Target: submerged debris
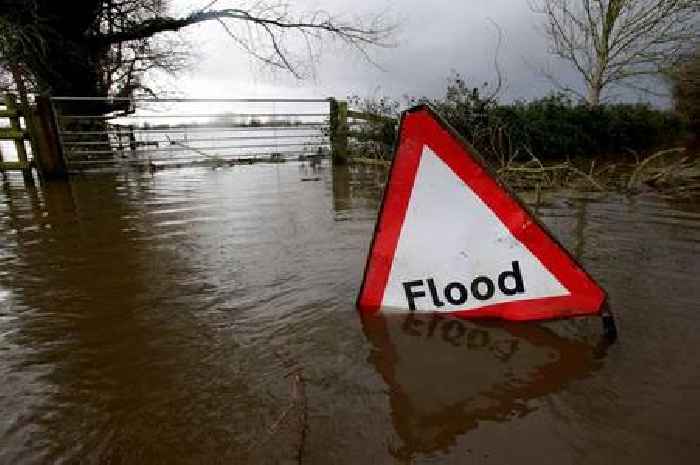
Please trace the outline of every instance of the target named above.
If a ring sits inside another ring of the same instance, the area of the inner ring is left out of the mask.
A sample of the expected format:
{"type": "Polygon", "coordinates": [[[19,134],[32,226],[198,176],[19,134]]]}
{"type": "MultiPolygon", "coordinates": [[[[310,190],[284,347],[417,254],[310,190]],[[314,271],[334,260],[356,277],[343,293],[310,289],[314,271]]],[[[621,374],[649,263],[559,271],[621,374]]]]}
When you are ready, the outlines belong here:
{"type": "Polygon", "coordinates": [[[530,160],[526,162],[509,161],[496,170],[503,180],[513,188],[521,190],[534,190],[564,188],[570,188],[585,191],[616,191],[634,193],[652,190],[675,195],[700,195],[700,154],[689,155],[683,147],[659,151],[643,159],[638,158],[628,163],[617,161],[600,162],[596,159],[590,160],[568,160],[553,164],[544,164],[532,154],[530,160]]]}

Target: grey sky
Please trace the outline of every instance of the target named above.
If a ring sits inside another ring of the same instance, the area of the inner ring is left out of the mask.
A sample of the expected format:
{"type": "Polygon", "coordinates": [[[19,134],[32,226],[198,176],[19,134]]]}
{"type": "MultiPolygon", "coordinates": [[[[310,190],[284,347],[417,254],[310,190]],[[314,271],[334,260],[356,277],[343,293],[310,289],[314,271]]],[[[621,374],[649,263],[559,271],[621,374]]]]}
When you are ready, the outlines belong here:
{"type": "MultiPolygon", "coordinates": [[[[378,69],[355,52],[334,44],[323,44],[323,53],[316,67],[316,78],[299,81],[287,74],[264,69],[239,49],[215,21],[189,28],[186,33],[200,56],[193,69],[173,83],[183,93],[191,97],[276,96],[336,96],[359,95],[364,96],[443,95],[446,79],[452,69],[462,74],[471,85],[495,80],[494,58],[498,35],[491,21],[497,23],[503,31],[503,42],[498,56],[505,80],[503,97],[509,99],[541,96],[552,90],[552,85],[537,71],[544,66],[557,71],[564,81],[577,82],[565,65],[551,59],[547,53],[547,44],[538,29],[540,18],[529,10],[528,0],[358,0],[351,1],[332,0],[302,1],[288,0],[297,7],[306,11],[321,8],[344,17],[363,13],[382,12],[398,21],[400,28],[395,37],[396,48],[371,50],[372,57],[383,69],[378,69]]],[[[206,4],[207,0],[174,0],[175,11],[183,11],[206,4]]],[[[231,0],[220,0],[221,7],[225,7],[231,0]]]]}

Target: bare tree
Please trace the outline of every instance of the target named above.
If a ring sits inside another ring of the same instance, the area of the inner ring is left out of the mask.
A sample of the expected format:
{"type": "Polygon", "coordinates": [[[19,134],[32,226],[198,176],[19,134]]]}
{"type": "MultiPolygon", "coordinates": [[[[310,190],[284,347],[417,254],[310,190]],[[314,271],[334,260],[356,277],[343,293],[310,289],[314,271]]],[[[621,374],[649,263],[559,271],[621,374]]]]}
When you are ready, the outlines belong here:
{"type": "Polygon", "coordinates": [[[676,110],[685,115],[688,119],[692,130],[696,132],[696,137],[700,135],[700,46],[695,49],[693,54],[685,58],[681,64],[671,73],[671,77],[674,87],[674,97],[676,110]]]}
{"type": "Polygon", "coordinates": [[[40,91],[66,95],[115,95],[128,94],[134,90],[147,90],[141,78],[146,71],[156,68],[172,72],[180,69],[187,64],[187,53],[177,32],[186,27],[205,22],[218,22],[234,44],[256,59],[300,77],[304,76],[304,66],[314,59],[324,41],[336,39],[365,55],[371,46],[389,46],[394,27],[381,16],[344,19],[321,10],[307,12],[279,0],[202,0],[202,6],[180,15],[172,14],[167,0],[72,0],[68,3],[54,0],[0,0],[0,59],[20,66],[29,73],[40,91]]]}
{"type": "Polygon", "coordinates": [[[688,47],[698,40],[698,23],[700,4],[699,0],[532,0],[532,10],[545,16],[545,33],[550,43],[550,52],[571,64],[584,80],[587,88],[585,98],[591,106],[599,105],[604,91],[614,84],[634,85],[641,78],[660,74],[674,65],[688,47]]]}

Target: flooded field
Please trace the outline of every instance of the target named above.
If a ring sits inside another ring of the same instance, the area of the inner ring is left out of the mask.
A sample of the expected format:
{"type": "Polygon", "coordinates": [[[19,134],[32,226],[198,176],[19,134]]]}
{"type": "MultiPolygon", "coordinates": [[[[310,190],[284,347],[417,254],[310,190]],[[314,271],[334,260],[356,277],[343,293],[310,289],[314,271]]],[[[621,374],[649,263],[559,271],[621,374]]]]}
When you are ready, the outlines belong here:
{"type": "Polygon", "coordinates": [[[25,188],[19,176],[9,176],[0,190],[0,464],[220,464],[257,463],[352,464],[419,463],[460,464],[618,464],[696,463],[700,454],[700,362],[694,350],[700,346],[700,204],[645,195],[549,193],[537,210],[544,221],[609,293],[621,340],[605,352],[597,350],[601,329],[598,318],[523,324],[461,322],[443,318],[396,317],[363,321],[354,308],[385,173],[368,169],[333,169],[288,163],[282,164],[87,176],[37,189],[25,188]]]}

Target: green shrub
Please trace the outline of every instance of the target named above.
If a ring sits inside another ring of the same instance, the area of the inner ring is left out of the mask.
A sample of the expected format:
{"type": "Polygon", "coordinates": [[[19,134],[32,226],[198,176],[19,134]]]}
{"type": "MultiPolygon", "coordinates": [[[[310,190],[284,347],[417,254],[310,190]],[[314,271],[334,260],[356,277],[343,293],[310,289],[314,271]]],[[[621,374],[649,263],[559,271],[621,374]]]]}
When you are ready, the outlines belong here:
{"type": "Polygon", "coordinates": [[[559,160],[571,157],[595,157],[624,154],[632,152],[644,153],[679,142],[685,134],[686,126],[682,117],[670,111],[656,109],[646,104],[610,104],[592,107],[577,103],[563,95],[557,94],[530,101],[519,101],[512,104],[500,104],[492,97],[482,97],[480,89],[467,87],[458,75],[449,79],[445,98],[429,100],[425,98],[411,101],[430,103],[461,134],[487,158],[495,158],[502,162],[515,158],[531,158],[530,154],[542,160],[559,160]]]}
{"type": "MultiPolygon", "coordinates": [[[[609,104],[593,107],[578,103],[562,94],[556,94],[529,101],[520,101],[510,104],[500,104],[494,96],[484,97],[488,87],[485,83],[482,88],[469,88],[458,73],[449,78],[445,97],[437,99],[419,98],[407,98],[409,105],[429,103],[469,142],[487,159],[503,165],[510,160],[529,160],[535,157],[542,161],[558,161],[570,158],[618,156],[635,152],[641,155],[679,143],[687,133],[686,119],[671,111],[656,109],[647,104],[609,104]]],[[[380,115],[398,117],[400,105],[397,101],[389,99],[362,99],[355,97],[349,99],[352,108],[380,115]]]]}

